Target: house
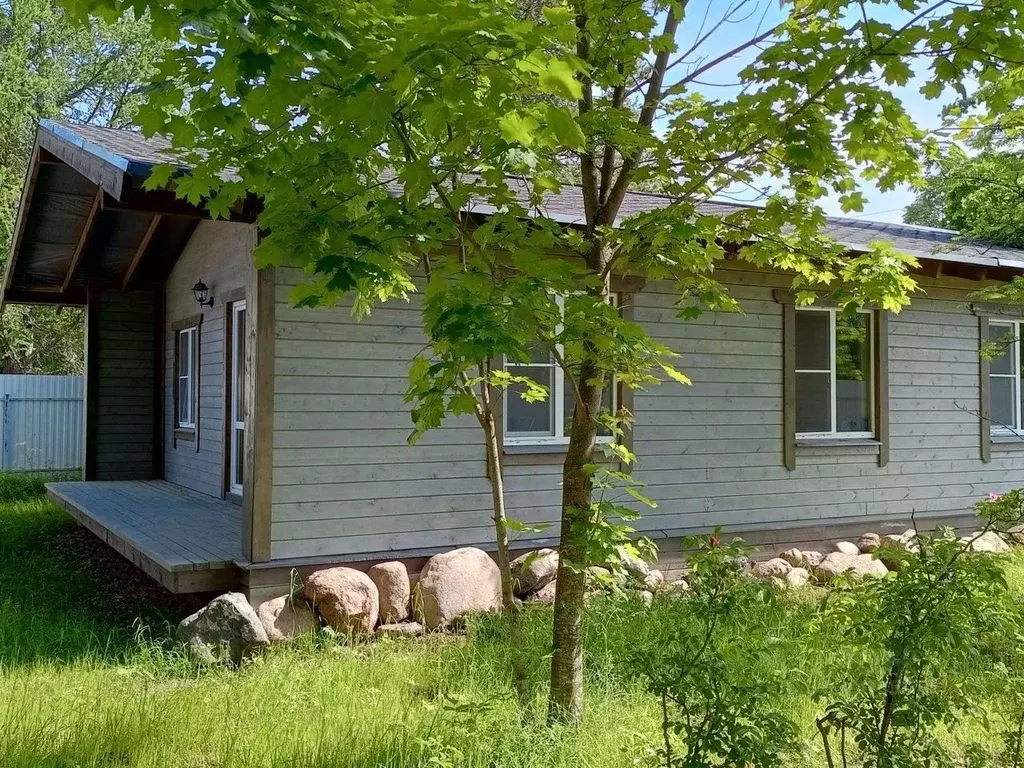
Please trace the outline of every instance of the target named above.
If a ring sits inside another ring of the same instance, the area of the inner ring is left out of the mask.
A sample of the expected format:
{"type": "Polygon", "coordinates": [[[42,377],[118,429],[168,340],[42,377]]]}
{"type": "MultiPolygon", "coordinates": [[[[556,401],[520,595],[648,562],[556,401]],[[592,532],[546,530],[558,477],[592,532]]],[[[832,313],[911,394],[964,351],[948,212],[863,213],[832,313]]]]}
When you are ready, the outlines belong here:
{"type": "MultiPolygon", "coordinates": [[[[488,546],[492,536],[484,451],[476,422],[456,418],[408,448],[407,363],[423,344],[416,302],[388,304],[356,323],[345,308],[294,308],[286,297],[302,276],[293,268],[254,270],[255,202],[240,206],[228,220],[212,220],[202,209],[141,185],[152,165],[165,159],[166,143],[127,132],[44,121],[38,132],[3,284],[3,302],[81,305],[87,316],[84,482],[54,483],[49,494],[74,517],[170,589],[181,592],[241,587],[257,598],[283,590],[293,571],[333,562],[365,566],[382,559],[417,559],[456,545],[488,546]]],[[[787,290],[789,277],[735,265],[720,273],[746,312],[677,319],[670,285],[627,280],[616,286],[622,309],[679,352],[695,386],[665,385],[626,396],[635,415],[636,475],[660,503],[638,526],[662,541],[663,556],[673,558],[675,537],[720,526],[754,541],[781,547],[854,532],[904,530],[913,515],[921,525],[963,521],[974,501],[987,492],[1006,491],[1024,479],[1024,427],[1020,353],[1016,343],[990,364],[979,357],[980,343],[1019,330],[1024,310],[972,301],[978,287],[1024,274],[1024,252],[957,244],[951,231],[833,218],[829,232],[853,251],[881,238],[920,258],[920,295],[898,316],[873,310],[848,319],[826,306],[798,310],[787,290]]],[[[532,375],[553,379],[550,404],[507,401],[502,422],[507,498],[512,516],[531,523],[555,520],[559,508],[565,392],[557,369],[541,361],[532,375]]],[[[548,200],[549,213],[571,226],[583,210],[578,190],[570,187],[548,200]]],[[[659,195],[633,193],[623,215],[666,204],[659,195]]],[[[545,533],[515,546],[542,544],[545,533]]]]}

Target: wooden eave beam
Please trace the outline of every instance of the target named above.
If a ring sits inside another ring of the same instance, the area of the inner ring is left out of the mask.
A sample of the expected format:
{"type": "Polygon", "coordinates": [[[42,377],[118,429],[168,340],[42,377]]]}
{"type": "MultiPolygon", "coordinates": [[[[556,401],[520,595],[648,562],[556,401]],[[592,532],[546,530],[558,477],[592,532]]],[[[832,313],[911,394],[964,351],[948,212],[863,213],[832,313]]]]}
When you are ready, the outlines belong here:
{"type": "Polygon", "coordinates": [[[96,220],[101,209],[101,205],[104,193],[102,188],[98,188],[91,207],[85,221],[74,250],[64,279],[61,285],[60,292],[66,291],[82,262],[90,238],[94,229],[96,220]]]}
{"type": "MultiPolygon", "coordinates": [[[[148,213],[199,219],[211,219],[210,213],[206,209],[176,197],[174,192],[166,190],[156,190],[148,191],[125,188],[120,201],[109,195],[105,196],[103,202],[103,210],[140,213],[148,213]]],[[[248,199],[232,211],[227,220],[234,222],[251,223],[256,220],[258,205],[248,199]]]]}
{"type": "Polygon", "coordinates": [[[72,306],[84,306],[86,302],[85,290],[81,288],[72,288],[63,294],[50,290],[30,288],[23,288],[11,287],[5,293],[5,303],[20,304],[42,304],[72,306]]]}
{"type": "Polygon", "coordinates": [[[40,148],[37,140],[32,152],[26,174],[16,220],[12,232],[12,237],[6,265],[4,271],[2,290],[0,294],[0,310],[2,310],[3,302],[11,285],[15,266],[20,249],[21,240],[38,175],[40,164],[40,148]]]}
{"type": "Polygon", "coordinates": [[[157,214],[153,216],[127,269],[121,284],[121,291],[123,292],[127,290],[146,254],[153,237],[163,218],[163,214],[157,214]]]}

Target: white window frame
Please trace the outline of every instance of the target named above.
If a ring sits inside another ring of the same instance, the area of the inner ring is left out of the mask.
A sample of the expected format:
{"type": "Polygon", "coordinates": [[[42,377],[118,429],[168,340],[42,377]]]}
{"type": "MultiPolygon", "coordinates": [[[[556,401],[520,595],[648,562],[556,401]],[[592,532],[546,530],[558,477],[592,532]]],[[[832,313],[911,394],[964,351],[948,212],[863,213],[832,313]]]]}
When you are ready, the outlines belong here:
{"type": "MultiPolygon", "coordinates": [[[[230,423],[229,466],[229,489],[231,493],[241,496],[243,492],[243,485],[235,482],[239,469],[243,468],[244,456],[237,449],[239,431],[244,439],[245,423],[244,403],[245,391],[239,376],[240,371],[250,375],[244,368],[245,336],[238,337],[239,328],[238,315],[246,310],[246,301],[240,300],[232,303],[230,351],[231,381],[230,423]],[[243,405],[241,414],[239,412],[240,399],[243,405]]],[[[246,311],[246,322],[248,322],[248,315],[246,311]]]]}
{"type": "MultiPolygon", "coordinates": [[[[553,402],[553,434],[543,433],[525,433],[521,432],[510,434],[508,428],[508,407],[509,387],[504,388],[502,402],[502,432],[504,444],[510,446],[535,445],[568,445],[571,436],[564,433],[565,425],[564,403],[566,382],[564,372],[552,355],[549,363],[552,369],[551,382],[547,402],[553,402]]],[[[505,359],[502,364],[507,371],[517,368],[542,367],[546,363],[524,363],[512,362],[505,359]]],[[[613,375],[611,383],[611,409],[613,413],[618,411],[618,402],[617,383],[613,375]]],[[[609,443],[614,441],[614,435],[598,435],[596,439],[598,443],[609,443]]],[[[555,299],[560,313],[564,311],[564,298],[556,295],[555,299]]],[[[618,294],[612,294],[610,300],[613,306],[619,307],[618,294]]],[[[561,332],[562,328],[558,326],[555,333],[561,332]]],[[[561,345],[558,345],[559,352],[562,353],[561,345]]]]}
{"type": "Polygon", "coordinates": [[[196,342],[198,335],[198,326],[193,326],[178,331],[176,341],[176,357],[177,367],[175,372],[176,398],[177,411],[175,415],[177,426],[182,429],[196,429],[195,379],[197,356],[196,342]],[[187,395],[187,418],[182,418],[181,386],[183,379],[187,384],[185,391],[187,395]],[[186,357],[182,355],[182,343],[188,338],[188,353],[186,357]],[[184,376],[181,371],[183,357],[188,365],[184,376]]]}
{"type": "MultiPolygon", "coordinates": [[[[1024,435],[1024,428],[1022,420],[1021,388],[1020,344],[1023,321],[1015,320],[990,319],[988,324],[990,329],[994,327],[1001,327],[1006,328],[1014,334],[1014,340],[1009,346],[1008,351],[1011,357],[1011,373],[1007,374],[993,373],[989,371],[989,378],[1012,378],[1014,382],[1014,410],[1016,417],[1016,424],[1009,428],[1000,423],[990,422],[991,433],[999,435],[1024,435]]],[[[992,412],[992,401],[991,386],[989,386],[989,411],[990,417],[992,412]]],[[[991,339],[983,339],[983,343],[989,343],[991,339]]]]}
{"type": "MultiPolygon", "coordinates": [[[[867,330],[869,362],[869,431],[841,432],[836,430],[837,420],[837,369],[836,350],[837,316],[841,310],[834,307],[809,306],[796,308],[797,312],[817,311],[829,313],[829,357],[830,369],[807,369],[797,368],[795,373],[799,375],[803,373],[830,374],[831,411],[830,416],[831,431],[797,432],[797,439],[874,439],[876,423],[875,414],[876,403],[875,380],[875,325],[876,319],[872,310],[858,310],[858,314],[868,315],[868,326],[867,330]]],[[[796,409],[800,408],[799,399],[796,403],[796,409]]]]}

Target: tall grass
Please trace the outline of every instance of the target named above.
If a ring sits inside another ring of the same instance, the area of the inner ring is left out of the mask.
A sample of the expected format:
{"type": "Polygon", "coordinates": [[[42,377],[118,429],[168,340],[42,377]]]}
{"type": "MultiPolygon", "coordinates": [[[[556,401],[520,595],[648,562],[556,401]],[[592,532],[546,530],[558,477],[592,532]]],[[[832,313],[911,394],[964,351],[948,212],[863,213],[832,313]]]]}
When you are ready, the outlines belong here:
{"type": "MultiPolygon", "coordinates": [[[[584,724],[578,729],[548,728],[543,725],[551,616],[544,608],[526,611],[523,627],[535,698],[526,714],[518,712],[509,676],[509,647],[502,622],[488,617],[472,621],[465,636],[389,641],[351,648],[325,637],[309,638],[291,647],[277,647],[235,672],[192,669],[168,640],[171,624],[191,607],[168,601],[37,495],[0,503],[0,766],[188,768],[375,766],[600,767],[644,765],[661,741],[659,712],[636,671],[664,638],[665,629],[683,620],[671,600],[647,608],[638,601],[595,599],[586,626],[587,687],[584,724]]],[[[791,716],[806,726],[806,750],[792,759],[795,766],[821,765],[813,730],[814,691],[828,683],[829,655],[839,641],[807,630],[822,593],[809,591],[768,603],[735,620],[772,639],[757,666],[794,670],[791,716]]],[[[1008,575],[1018,591],[1024,591],[1024,558],[1015,554],[1008,575]]],[[[968,737],[986,736],[982,725],[970,726],[968,737]]]]}

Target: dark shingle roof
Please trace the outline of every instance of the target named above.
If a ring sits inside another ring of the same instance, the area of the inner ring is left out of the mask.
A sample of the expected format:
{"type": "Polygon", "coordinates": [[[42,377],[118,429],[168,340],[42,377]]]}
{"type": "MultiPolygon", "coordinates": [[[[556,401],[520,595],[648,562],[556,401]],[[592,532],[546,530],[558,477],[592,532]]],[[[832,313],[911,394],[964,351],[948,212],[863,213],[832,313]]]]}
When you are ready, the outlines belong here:
{"type": "MultiPolygon", "coordinates": [[[[1024,269],[1024,250],[959,240],[955,231],[895,223],[880,222],[844,217],[829,217],[825,229],[827,235],[854,250],[865,250],[870,243],[879,240],[887,241],[896,249],[915,257],[992,267],[1024,269]]],[[[148,139],[138,132],[44,120],[40,126],[63,140],[99,157],[129,173],[143,175],[155,164],[176,162],[167,139],[158,135],[148,139]]],[[[543,214],[566,225],[584,223],[582,190],[576,186],[564,185],[559,193],[549,195],[541,207],[543,214]]],[[[666,206],[672,201],[669,197],[652,193],[630,192],[625,196],[620,213],[620,219],[666,206]]],[[[702,206],[707,212],[727,214],[744,206],[710,200],[702,206]]],[[[494,209],[486,205],[475,205],[471,210],[482,214],[493,213],[494,209]]],[[[526,185],[521,183],[517,192],[525,197],[526,185]]]]}

